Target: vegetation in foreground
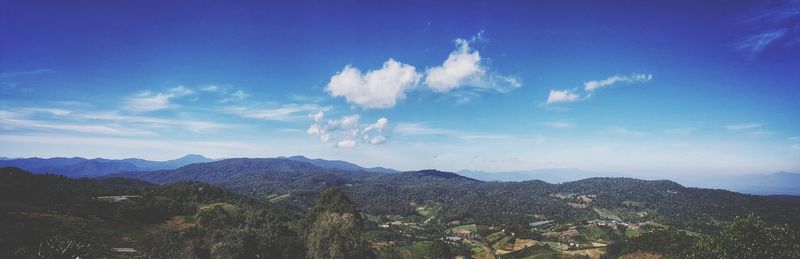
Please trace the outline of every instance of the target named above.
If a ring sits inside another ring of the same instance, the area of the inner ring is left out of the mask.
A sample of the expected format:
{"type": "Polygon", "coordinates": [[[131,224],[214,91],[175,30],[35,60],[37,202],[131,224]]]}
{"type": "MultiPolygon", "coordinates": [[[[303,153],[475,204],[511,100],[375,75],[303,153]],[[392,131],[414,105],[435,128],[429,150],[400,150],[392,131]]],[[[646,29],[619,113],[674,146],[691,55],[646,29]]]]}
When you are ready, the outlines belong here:
{"type": "MultiPolygon", "coordinates": [[[[452,258],[458,256],[467,258],[800,258],[800,238],[794,226],[769,221],[754,215],[738,218],[729,222],[719,222],[719,231],[699,232],[661,222],[657,219],[633,220],[644,204],[632,200],[617,208],[597,211],[597,219],[583,220],[543,214],[532,215],[539,220],[525,224],[478,221],[469,217],[451,220],[446,204],[433,201],[416,204],[413,214],[367,214],[359,210],[342,188],[325,189],[310,209],[271,203],[268,199],[257,199],[239,195],[205,183],[181,182],[159,186],[136,180],[113,178],[99,180],[73,179],[50,175],[34,175],[15,168],[2,168],[0,175],[0,258],[169,258],[452,258]]],[[[555,198],[578,204],[601,202],[601,195],[554,194],[555,198]]]]}

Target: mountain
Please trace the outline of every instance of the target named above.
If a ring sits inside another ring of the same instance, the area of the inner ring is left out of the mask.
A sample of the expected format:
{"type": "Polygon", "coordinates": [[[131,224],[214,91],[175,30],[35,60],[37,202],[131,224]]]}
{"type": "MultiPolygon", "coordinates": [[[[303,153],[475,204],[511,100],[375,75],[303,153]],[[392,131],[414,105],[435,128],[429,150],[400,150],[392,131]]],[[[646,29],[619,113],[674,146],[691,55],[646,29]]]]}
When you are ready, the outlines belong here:
{"type": "Polygon", "coordinates": [[[594,177],[604,176],[606,177],[615,176],[617,177],[625,175],[610,173],[591,172],[573,168],[553,168],[549,169],[543,169],[520,171],[496,172],[489,172],[477,170],[462,170],[455,173],[472,178],[484,181],[500,181],[502,182],[517,181],[540,180],[551,183],[559,183],[584,179],[594,177]]]}
{"type": "Polygon", "coordinates": [[[92,159],[88,159],[79,157],[65,158],[60,157],[54,158],[21,158],[0,160],[0,167],[18,167],[36,173],[49,173],[62,175],[73,178],[84,177],[96,177],[116,173],[131,171],[144,171],[170,169],[177,168],[188,164],[209,162],[214,160],[198,155],[188,155],[178,159],[165,161],[154,161],[132,158],[119,160],[98,158],[92,159]]]}
{"type": "Polygon", "coordinates": [[[688,186],[707,188],[719,188],[739,192],[760,195],[800,195],[800,173],[780,172],[769,174],[738,175],[726,176],[697,176],[677,178],[676,181],[688,186]]]}
{"type": "Polygon", "coordinates": [[[323,168],[344,170],[353,171],[364,171],[376,173],[397,173],[398,171],[393,169],[381,167],[365,168],[355,164],[349,162],[337,160],[312,159],[302,156],[293,156],[289,157],[277,157],[280,158],[285,158],[291,160],[309,163],[317,166],[323,168]]]}
{"type": "Polygon", "coordinates": [[[311,205],[319,192],[329,187],[359,182],[363,179],[383,175],[361,171],[356,171],[337,169],[323,168],[310,163],[283,158],[232,158],[207,163],[193,164],[170,170],[127,172],[111,175],[114,176],[134,178],[158,184],[168,184],[183,181],[198,181],[213,184],[241,194],[257,198],[269,198],[289,194],[282,198],[288,198],[287,202],[302,206],[311,205]]]}
{"type": "Polygon", "coordinates": [[[685,187],[675,182],[664,180],[642,180],[630,178],[592,178],[555,184],[539,180],[512,182],[484,182],[450,172],[427,170],[382,174],[320,167],[311,163],[282,158],[265,158],[259,159],[237,158],[185,166],[177,169],[145,172],[128,172],[113,176],[130,177],[158,184],[168,184],[183,181],[199,181],[219,186],[239,194],[308,209],[321,191],[329,187],[338,187],[350,197],[360,210],[375,215],[415,215],[421,210],[434,210],[437,216],[434,220],[443,224],[451,221],[465,220],[487,224],[526,224],[537,219],[535,215],[543,215],[550,220],[585,222],[590,219],[605,218],[638,222],[652,220],[699,231],[704,231],[715,226],[709,220],[729,221],[753,212],[773,222],[800,224],[800,207],[768,197],[747,195],[728,191],[685,187]]]}
{"type": "Polygon", "coordinates": [[[130,163],[134,165],[141,170],[151,171],[154,170],[162,170],[179,168],[179,167],[191,164],[199,163],[203,163],[215,161],[214,159],[207,158],[201,155],[190,154],[180,158],[172,160],[164,161],[151,161],[142,159],[132,158],[121,160],[130,163]]]}

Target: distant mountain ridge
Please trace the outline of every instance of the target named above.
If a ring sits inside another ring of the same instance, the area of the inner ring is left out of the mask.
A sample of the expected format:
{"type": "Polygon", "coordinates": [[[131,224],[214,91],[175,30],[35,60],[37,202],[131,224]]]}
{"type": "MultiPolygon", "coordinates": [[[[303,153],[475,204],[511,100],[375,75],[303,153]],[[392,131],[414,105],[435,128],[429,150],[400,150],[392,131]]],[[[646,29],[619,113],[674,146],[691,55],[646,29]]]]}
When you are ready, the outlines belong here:
{"type": "MultiPolygon", "coordinates": [[[[704,188],[723,189],[743,193],[759,195],[800,195],[800,173],[779,172],[770,174],[732,175],[714,176],[694,175],[690,177],[671,176],[667,175],[659,178],[674,181],[686,186],[704,188]]],[[[515,182],[533,180],[540,180],[550,183],[562,183],[597,177],[627,177],[622,174],[595,172],[572,168],[552,168],[521,171],[499,172],[490,172],[475,170],[463,170],[456,172],[460,175],[484,181],[515,182]]]]}
{"type": "MultiPolygon", "coordinates": [[[[63,157],[49,158],[8,158],[0,159],[0,167],[17,167],[35,173],[52,173],[74,178],[85,177],[99,177],[126,172],[139,172],[175,169],[192,164],[212,162],[220,160],[207,158],[201,155],[190,154],[177,159],[164,161],[154,161],[137,158],[115,159],[94,158],[90,159],[79,157],[67,158],[63,157]]],[[[290,157],[278,157],[273,159],[296,161],[312,164],[320,168],[350,171],[359,171],[384,174],[391,173],[398,173],[399,171],[390,168],[378,167],[366,168],[349,162],[338,160],[313,159],[302,156],[292,156],[290,157]]]]}
{"type": "MultiPolygon", "coordinates": [[[[588,220],[622,208],[636,212],[647,211],[646,220],[659,219],[669,224],[701,228],[705,219],[729,220],[752,212],[771,211],[762,215],[778,222],[795,222],[796,217],[793,213],[770,209],[776,206],[787,209],[791,204],[778,198],[749,195],[721,190],[690,188],[668,180],[643,180],[631,178],[597,177],[555,184],[537,180],[513,182],[485,182],[453,173],[434,170],[410,171],[386,174],[321,167],[310,163],[283,158],[236,158],[185,166],[177,169],[146,172],[127,172],[112,176],[133,178],[159,184],[169,184],[184,181],[198,181],[222,187],[239,194],[302,208],[310,207],[321,191],[330,187],[340,187],[364,212],[376,215],[411,215],[429,206],[438,207],[441,222],[463,219],[472,219],[482,222],[528,222],[534,220],[534,214],[559,215],[555,220],[575,219],[588,220]]],[[[643,220],[644,215],[631,212],[617,216],[634,220],[643,220]]]]}
{"type": "Polygon", "coordinates": [[[6,159],[0,160],[0,167],[18,167],[36,173],[49,173],[62,175],[73,178],[84,177],[95,177],[130,171],[147,171],[168,169],[172,169],[195,163],[201,163],[214,161],[214,159],[207,158],[203,156],[190,154],[177,159],[164,161],[151,161],[137,158],[119,159],[108,159],[98,158],[90,159],[79,157],[66,158],[62,157],[50,158],[22,158],[6,159]]]}
{"type": "Polygon", "coordinates": [[[364,168],[356,164],[344,161],[337,160],[312,159],[302,156],[292,156],[290,157],[277,157],[296,161],[305,162],[321,167],[321,168],[336,169],[352,171],[363,171],[377,173],[395,173],[400,172],[393,169],[381,167],[364,168]]]}
{"type": "Polygon", "coordinates": [[[683,185],[705,188],[719,188],[739,192],[760,195],[800,195],[800,173],[782,172],[776,172],[778,173],[766,174],[739,175],[727,176],[696,176],[674,179],[683,185]]]}
{"type": "Polygon", "coordinates": [[[548,169],[542,169],[500,172],[489,172],[477,170],[461,170],[456,172],[457,174],[483,181],[490,181],[513,182],[535,180],[541,180],[550,183],[560,183],[585,179],[595,177],[624,177],[625,175],[613,173],[606,173],[594,172],[573,168],[550,168],[548,169]]]}

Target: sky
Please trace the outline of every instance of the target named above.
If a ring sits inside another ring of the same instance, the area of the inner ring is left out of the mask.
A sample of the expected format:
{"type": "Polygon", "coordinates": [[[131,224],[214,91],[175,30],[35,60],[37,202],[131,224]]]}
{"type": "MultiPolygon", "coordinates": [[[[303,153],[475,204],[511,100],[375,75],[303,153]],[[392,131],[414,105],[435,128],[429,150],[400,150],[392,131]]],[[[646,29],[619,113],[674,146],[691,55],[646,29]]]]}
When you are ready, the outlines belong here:
{"type": "Polygon", "coordinates": [[[640,176],[749,174],[800,170],[800,1],[315,1],[27,1],[0,1],[0,157],[80,157],[171,159],[190,153],[217,158],[301,155],[406,170],[422,169],[507,171],[546,168],[575,168],[640,176]]]}

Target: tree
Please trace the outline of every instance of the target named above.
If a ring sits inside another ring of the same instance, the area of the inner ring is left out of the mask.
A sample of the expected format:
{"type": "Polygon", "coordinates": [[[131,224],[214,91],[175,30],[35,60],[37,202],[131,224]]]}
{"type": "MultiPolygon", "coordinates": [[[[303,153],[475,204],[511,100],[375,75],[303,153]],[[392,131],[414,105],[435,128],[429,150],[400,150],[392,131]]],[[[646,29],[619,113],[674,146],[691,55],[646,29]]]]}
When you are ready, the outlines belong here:
{"type": "Polygon", "coordinates": [[[453,257],[450,250],[449,246],[444,242],[441,240],[436,239],[438,240],[433,241],[433,242],[430,248],[430,255],[432,259],[449,259],[453,257]]]}
{"type": "Polygon", "coordinates": [[[308,256],[311,258],[328,258],[332,259],[355,258],[364,258],[367,254],[367,248],[361,238],[363,220],[348,197],[337,188],[332,188],[323,192],[316,204],[309,213],[309,217],[314,220],[307,237],[307,242],[308,256]]]}
{"type": "Polygon", "coordinates": [[[786,226],[768,226],[760,217],[750,214],[749,216],[735,219],[733,223],[725,228],[717,235],[710,236],[702,239],[696,243],[690,255],[691,258],[800,258],[800,237],[797,232],[786,226]]]}

